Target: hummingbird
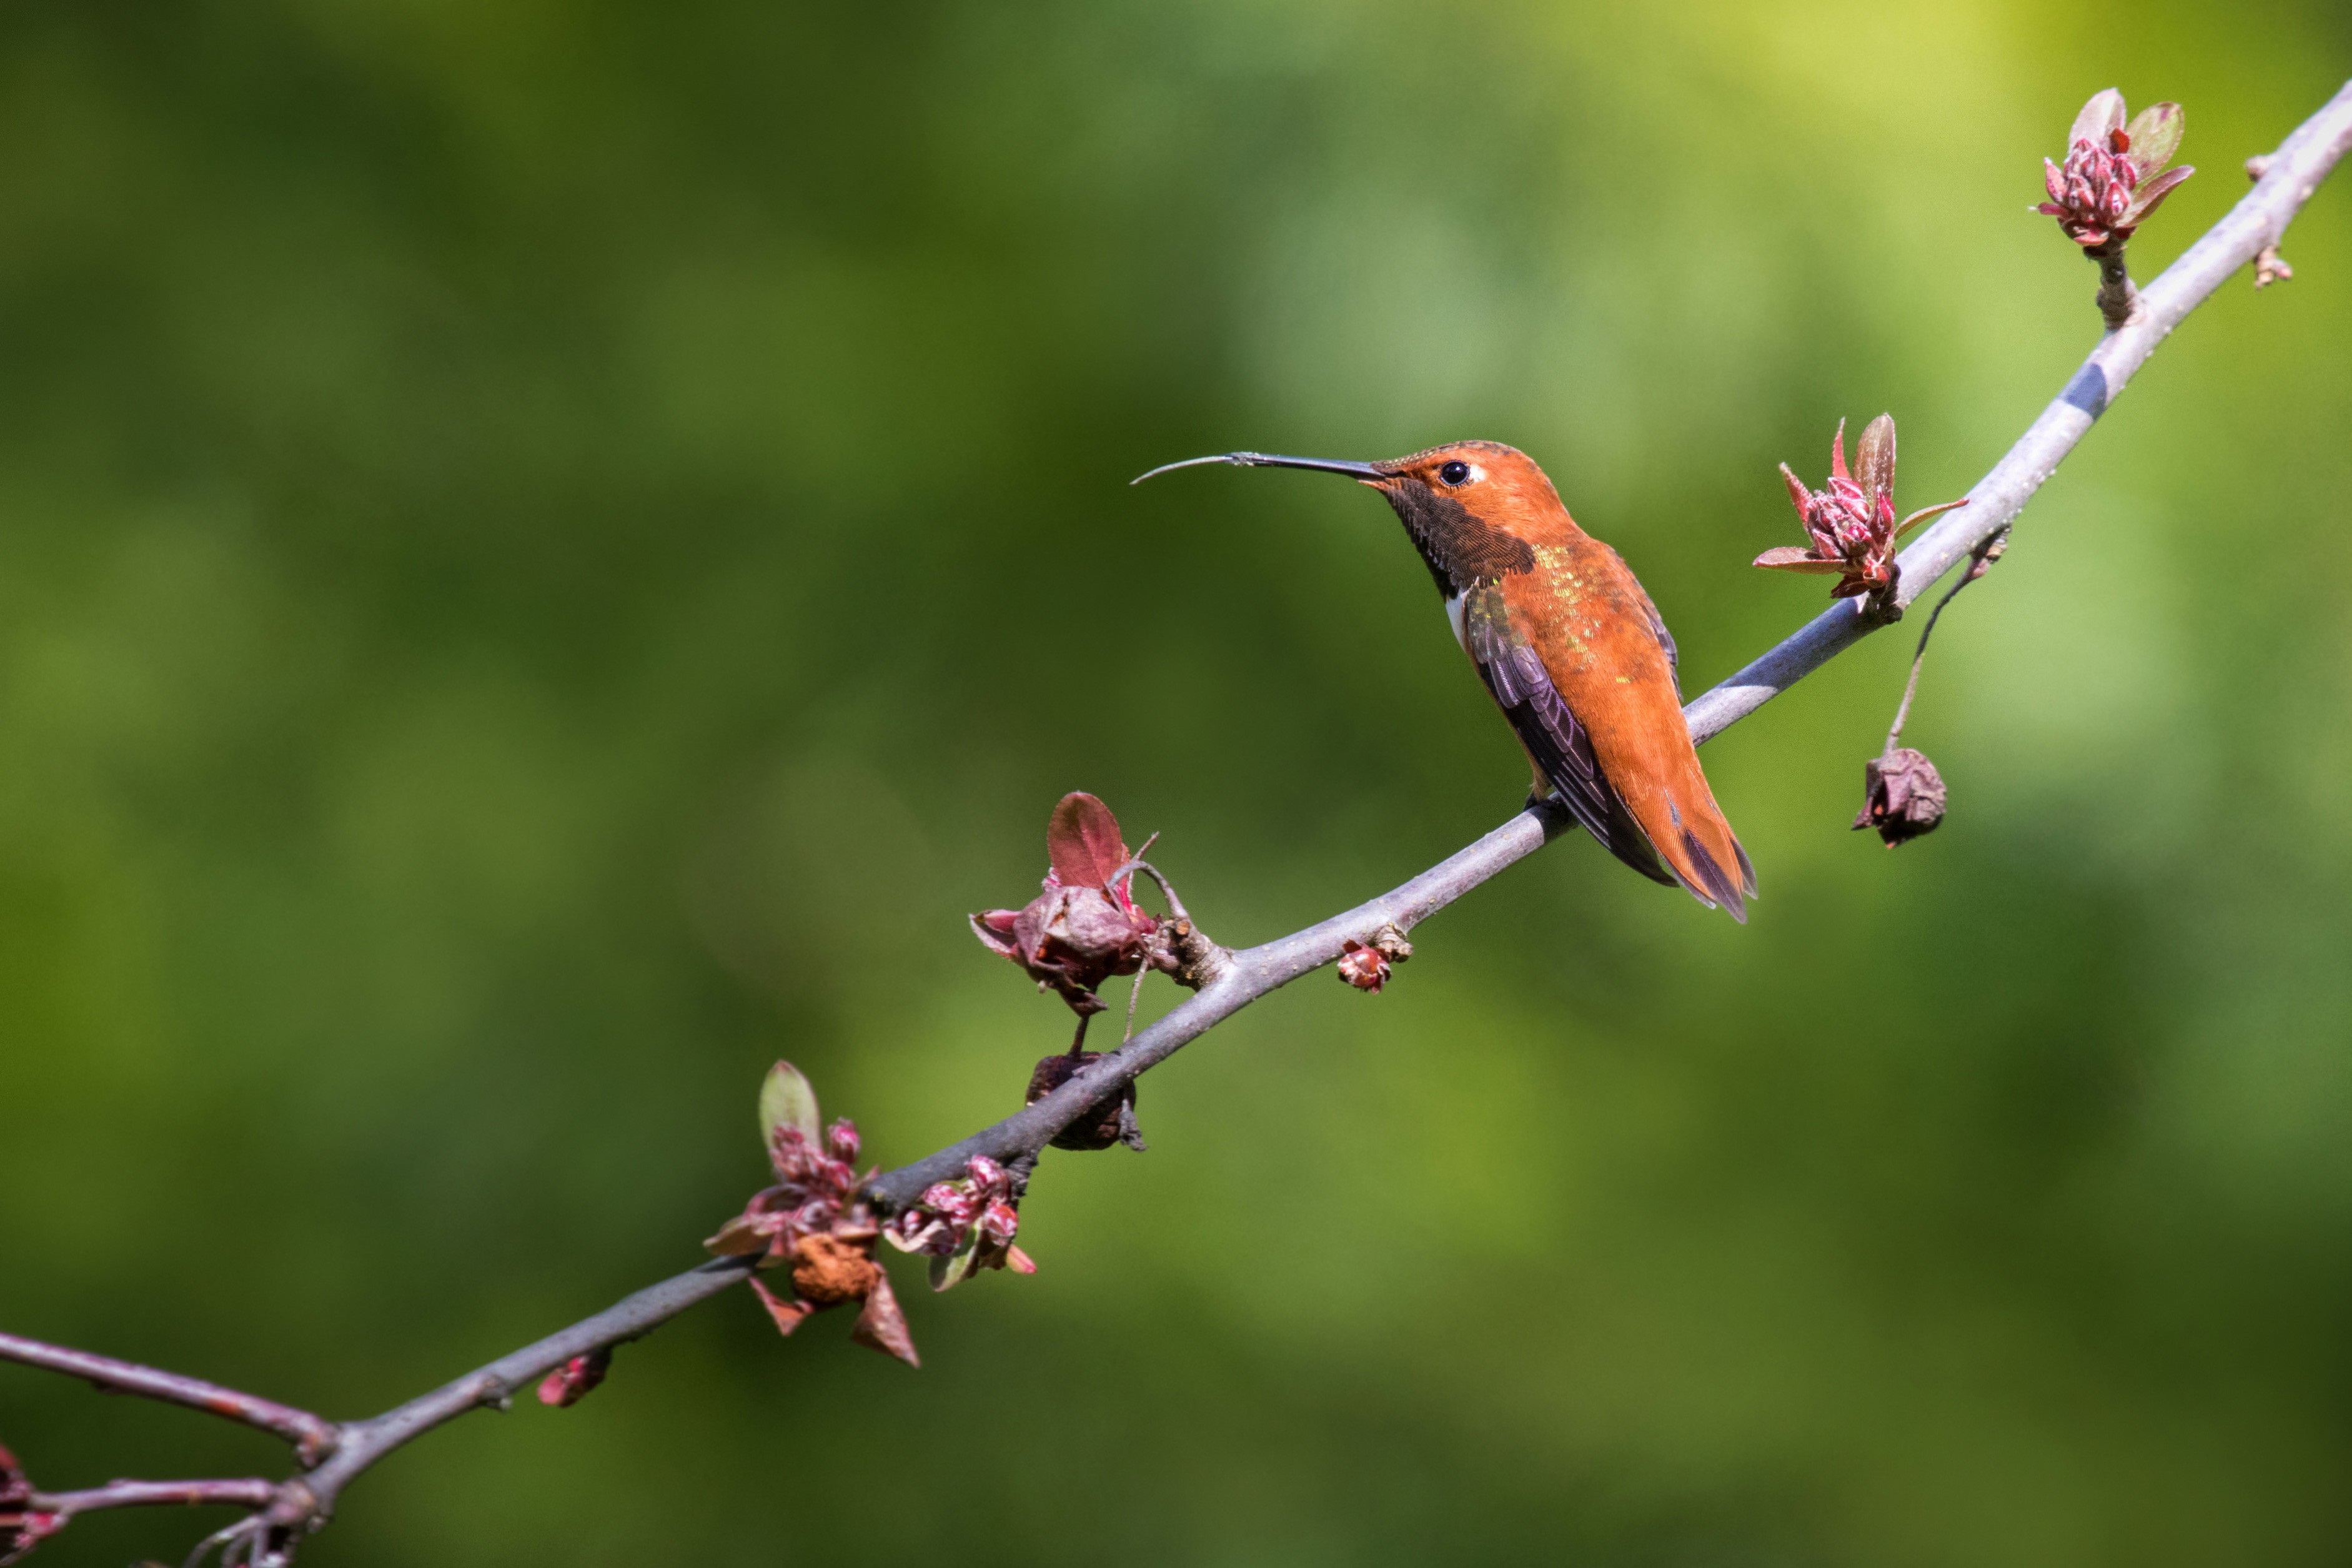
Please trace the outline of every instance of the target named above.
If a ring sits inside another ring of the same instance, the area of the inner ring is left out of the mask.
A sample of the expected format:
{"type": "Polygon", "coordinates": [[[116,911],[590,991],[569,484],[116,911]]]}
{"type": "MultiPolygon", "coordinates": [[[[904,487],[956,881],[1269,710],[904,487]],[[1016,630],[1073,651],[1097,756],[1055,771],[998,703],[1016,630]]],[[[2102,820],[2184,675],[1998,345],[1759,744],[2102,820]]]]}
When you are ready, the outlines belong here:
{"type": "Polygon", "coordinates": [[[1454,635],[1525,750],[1534,775],[1531,803],[1551,796],[1617,858],[1655,881],[1683,887],[1707,907],[1721,906],[1742,923],[1757,886],[1751,863],[1713,797],[1681,710],[1675,645],[1658,610],[1617,552],[1577,526],[1542,468],[1518,449],[1495,442],[1465,440],[1386,461],[1360,462],[1234,451],[1163,465],[1133,481],[1202,464],[1288,468],[1345,475],[1379,491],[1392,508],[1433,578],[1454,635]]]}

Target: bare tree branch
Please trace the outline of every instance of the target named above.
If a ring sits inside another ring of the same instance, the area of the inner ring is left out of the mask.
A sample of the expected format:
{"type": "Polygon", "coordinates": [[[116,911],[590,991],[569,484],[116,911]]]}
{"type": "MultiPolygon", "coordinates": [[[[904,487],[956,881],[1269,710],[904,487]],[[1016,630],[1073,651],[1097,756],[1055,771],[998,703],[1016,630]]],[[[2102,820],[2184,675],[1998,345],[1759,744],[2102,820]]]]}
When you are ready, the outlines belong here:
{"type": "Polygon", "coordinates": [[[61,1493],[33,1493],[32,1506],[68,1518],[79,1513],[122,1507],[233,1505],[259,1510],[278,1499],[280,1484],[259,1479],[174,1481],[115,1480],[103,1487],[61,1493]]]}
{"type": "Polygon", "coordinates": [[[0,1358],[84,1378],[104,1390],[131,1394],[197,1409],[268,1431],[293,1444],[303,1465],[315,1465],[334,1448],[338,1428],[314,1414],[191,1377],[5,1333],[0,1333],[0,1358]]]}
{"type": "MultiPolygon", "coordinates": [[[[1943,516],[1905,552],[1893,616],[1856,599],[1841,601],[1684,710],[1694,740],[1711,739],[1895,616],[2006,528],[2166,336],[2231,275],[2276,246],[2291,220],[2352,143],[2352,82],[2271,154],[2253,190],[2140,294],[2139,313],[2101,341],[2063,390],[1969,495],[1970,505],[1943,516]]],[[[274,1432],[326,1457],[306,1474],[275,1485],[251,1481],[134,1482],[47,1498],[88,1508],[152,1502],[236,1502],[259,1510],[208,1540],[256,1564],[284,1563],[297,1535],[322,1526],[342,1488],[394,1449],[442,1424],[485,1405],[503,1407],[518,1390],[579,1356],[635,1339],[750,1274],[751,1258],[720,1258],[639,1291],[601,1312],[381,1415],[332,1427],[304,1413],[171,1374],[0,1335],[0,1355],[91,1378],[102,1385],[210,1410],[274,1432]]],[[[1061,1130],[1248,1004],[1339,958],[1349,941],[1370,944],[1383,928],[1410,929],[1574,825],[1549,805],[1525,811],[1444,861],[1385,894],[1307,929],[1235,953],[1216,947],[1183,919],[1190,955],[1178,978],[1196,986],[1196,994],[1034,1104],[944,1150],[873,1179],[865,1193],[880,1209],[910,1205],[929,1184],[959,1176],[974,1154],[1009,1164],[1034,1157],[1061,1130]]]]}

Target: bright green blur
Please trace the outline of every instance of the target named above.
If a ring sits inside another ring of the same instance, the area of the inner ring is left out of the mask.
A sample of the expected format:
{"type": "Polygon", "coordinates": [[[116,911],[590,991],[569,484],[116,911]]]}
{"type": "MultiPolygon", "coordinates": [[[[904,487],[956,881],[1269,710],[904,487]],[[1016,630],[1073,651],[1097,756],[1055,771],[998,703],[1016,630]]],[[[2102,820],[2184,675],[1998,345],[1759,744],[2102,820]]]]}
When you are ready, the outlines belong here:
{"type": "MultiPolygon", "coordinates": [[[[1029,897],[1060,793],[1100,793],[1223,941],[1261,941],[1370,896],[1515,811],[1526,776],[1386,507],[1327,476],[1204,468],[1126,488],[1154,463],[1237,447],[1375,458],[1465,436],[1523,445],[1653,591],[1697,690],[1815,612],[1826,584],[1747,565],[1800,535],[1773,465],[1821,479],[1837,418],[1897,415],[1904,510],[1959,494],[2059,389],[2095,336],[2095,271],[2029,204],[2075,109],[2096,88],[2186,103],[2191,180],[2133,248],[2147,278],[2242,194],[2242,171],[2352,73],[2341,5],[1601,6],[1150,0],[838,5],[335,0],[163,7],[27,0],[0,35],[0,1325],[209,1374],[345,1416],[376,1411],[675,1269],[762,1178],[751,1104],[780,1054],[895,1164],[1005,1112],[1069,1018],[970,938],[964,912],[1029,897]]],[[[1421,929],[1416,959],[1378,999],[1315,977],[1253,1008],[1144,1084],[1149,1152],[1047,1156],[1020,1238],[1040,1267],[933,1298],[900,1266],[922,1373],[850,1346],[843,1312],[780,1342],[748,1294],[726,1296],[631,1349],[580,1408],[468,1417],[362,1481],[305,1561],[341,1565],[1593,1563],[1916,1568],[2337,1563],[2352,1550],[2352,186],[2334,185],[2290,234],[2295,280],[2257,298],[2243,274],[2184,326],[2025,514],[2008,558],[1946,616],[1910,730],[1950,783],[1948,826],[1897,854],[1847,830],[1910,654],[1901,630],[1842,660],[1703,753],[1763,888],[1745,930],[1569,839],[1421,929]]],[[[0,1367],[0,1436],[52,1487],[136,1475],[279,1473],[280,1450],[236,1429],[0,1367]]],[[[37,1563],[173,1560],[227,1514],[148,1513],[80,1523],[37,1563]]]]}

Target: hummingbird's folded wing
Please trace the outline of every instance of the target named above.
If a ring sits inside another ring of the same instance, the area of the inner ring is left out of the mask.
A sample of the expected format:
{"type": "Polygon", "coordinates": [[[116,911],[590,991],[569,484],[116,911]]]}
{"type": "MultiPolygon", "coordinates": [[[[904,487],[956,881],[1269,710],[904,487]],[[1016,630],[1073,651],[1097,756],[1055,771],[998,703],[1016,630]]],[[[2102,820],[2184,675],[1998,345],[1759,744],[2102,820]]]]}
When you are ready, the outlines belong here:
{"type": "Polygon", "coordinates": [[[1556,688],[1540,657],[1515,626],[1499,584],[1474,586],[1464,598],[1462,628],[1465,649],[1534,763],[1577,820],[1620,859],[1654,879],[1672,885],[1678,879],[1661,862],[1649,839],[1603,774],[1589,736],[1556,688]]]}

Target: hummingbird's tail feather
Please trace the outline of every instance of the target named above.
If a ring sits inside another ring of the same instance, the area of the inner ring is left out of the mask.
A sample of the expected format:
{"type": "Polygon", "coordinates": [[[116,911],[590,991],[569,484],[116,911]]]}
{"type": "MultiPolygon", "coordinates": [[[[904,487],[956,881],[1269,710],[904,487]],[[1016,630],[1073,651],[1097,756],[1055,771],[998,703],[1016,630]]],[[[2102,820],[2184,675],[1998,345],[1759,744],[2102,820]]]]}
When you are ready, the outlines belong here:
{"type": "Polygon", "coordinates": [[[1646,823],[1653,842],[1685,888],[1703,901],[1722,907],[1737,922],[1746,923],[1746,900],[1757,892],[1752,863],[1707,790],[1694,756],[1689,761],[1694,788],[1685,793],[1697,796],[1689,811],[1672,794],[1664,796],[1663,803],[1666,821],[1646,823]]]}
{"type": "Polygon", "coordinates": [[[1613,789],[1610,789],[1606,832],[1587,826],[1601,843],[1623,863],[1654,880],[1671,887],[1680,884],[1681,879],[1664,863],[1650,838],[1613,789]]]}
{"type": "Polygon", "coordinates": [[[1746,900],[1756,894],[1756,881],[1751,863],[1716,801],[1688,739],[1678,736],[1679,747],[1668,742],[1655,746],[1639,767],[1625,770],[1632,787],[1618,786],[1626,809],[1682,886],[1705,904],[1724,908],[1738,922],[1746,923],[1746,900]]]}
{"type": "Polygon", "coordinates": [[[1738,922],[1745,923],[1746,912],[1742,889],[1732,881],[1720,864],[1690,829],[1685,828],[1681,834],[1682,847],[1702,887],[1691,889],[1695,892],[1703,891],[1708,900],[1726,909],[1738,922]]]}

